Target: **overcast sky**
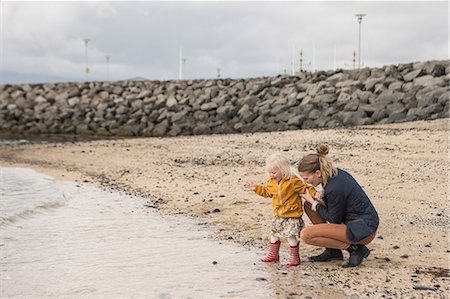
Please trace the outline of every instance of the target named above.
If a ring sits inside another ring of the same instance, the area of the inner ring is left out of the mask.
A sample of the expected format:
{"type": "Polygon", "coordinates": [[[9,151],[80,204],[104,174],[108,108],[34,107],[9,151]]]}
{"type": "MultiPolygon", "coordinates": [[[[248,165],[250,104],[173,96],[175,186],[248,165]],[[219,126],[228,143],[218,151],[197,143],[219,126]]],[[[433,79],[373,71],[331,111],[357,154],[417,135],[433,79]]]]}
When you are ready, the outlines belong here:
{"type": "Polygon", "coordinates": [[[363,66],[376,67],[386,65],[449,58],[449,5],[447,1],[431,2],[406,1],[312,2],[301,1],[287,2],[239,2],[231,1],[209,2],[205,1],[179,2],[128,1],[62,2],[10,2],[0,1],[1,66],[2,82],[11,83],[22,81],[86,80],[85,70],[86,58],[84,38],[90,38],[87,49],[88,65],[91,71],[87,80],[118,80],[139,77],[155,80],[166,79],[179,79],[180,46],[185,60],[182,79],[217,78],[219,68],[221,77],[241,78],[277,75],[286,71],[291,74],[293,54],[295,55],[295,68],[299,69],[299,52],[303,52],[304,68],[322,70],[338,68],[352,68],[352,56],[354,51],[358,52],[358,23],[355,14],[360,13],[366,14],[361,23],[361,62],[363,66]],[[109,65],[105,56],[110,56],[109,65]]]}

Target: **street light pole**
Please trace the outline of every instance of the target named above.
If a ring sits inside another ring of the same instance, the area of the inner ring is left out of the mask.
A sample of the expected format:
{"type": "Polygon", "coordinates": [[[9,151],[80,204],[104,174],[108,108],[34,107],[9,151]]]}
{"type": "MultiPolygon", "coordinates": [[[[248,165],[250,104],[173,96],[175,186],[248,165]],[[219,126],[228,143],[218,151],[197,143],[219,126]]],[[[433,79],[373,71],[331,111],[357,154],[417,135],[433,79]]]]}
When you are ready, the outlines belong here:
{"type": "Polygon", "coordinates": [[[111,56],[109,55],[104,56],[106,57],[107,67],[107,79],[109,82],[109,64],[111,56]]]}
{"type": "Polygon", "coordinates": [[[184,78],[185,80],[186,74],[186,66],[187,58],[182,58],[182,78],[184,78]]]}
{"type": "Polygon", "coordinates": [[[179,49],[179,74],[178,79],[181,80],[182,80],[183,68],[183,59],[182,50],[182,46],[180,46],[179,49]]]}
{"type": "Polygon", "coordinates": [[[85,69],[86,77],[86,81],[88,81],[88,76],[90,71],[88,65],[88,44],[90,41],[90,39],[86,38],[84,39],[83,39],[85,46],[85,69]]]}
{"type": "Polygon", "coordinates": [[[362,18],[366,15],[364,14],[355,14],[355,15],[357,18],[359,25],[359,31],[358,48],[358,69],[360,69],[361,63],[361,26],[362,18]]]}

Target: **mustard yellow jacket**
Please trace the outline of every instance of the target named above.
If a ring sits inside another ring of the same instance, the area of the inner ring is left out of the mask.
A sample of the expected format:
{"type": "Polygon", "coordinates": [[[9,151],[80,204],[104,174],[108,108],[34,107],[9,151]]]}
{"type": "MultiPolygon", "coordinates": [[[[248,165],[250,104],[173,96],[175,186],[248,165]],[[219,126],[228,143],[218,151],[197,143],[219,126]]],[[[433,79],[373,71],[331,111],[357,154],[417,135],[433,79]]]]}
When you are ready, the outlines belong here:
{"type": "Polygon", "coordinates": [[[300,194],[305,194],[308,190],[313,197],[316,192],[314,188],[307,185],[295,176],[290,179],[283,179],[279,182],[271,178],[267,180],[266,186],[260,185],[256,185],[255,193],[264,197],[271,197],[273,210],[274,215],[285,218],[300,218],[303,214],[302,202],[301,199],[300,194]]]}

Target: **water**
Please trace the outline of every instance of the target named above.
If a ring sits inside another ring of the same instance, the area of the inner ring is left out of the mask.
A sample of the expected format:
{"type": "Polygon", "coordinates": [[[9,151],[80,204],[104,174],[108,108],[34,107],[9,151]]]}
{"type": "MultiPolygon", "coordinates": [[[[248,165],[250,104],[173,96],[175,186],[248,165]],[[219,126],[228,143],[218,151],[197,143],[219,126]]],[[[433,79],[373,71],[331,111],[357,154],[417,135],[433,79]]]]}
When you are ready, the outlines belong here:
{"type": "Polygon", "coordinates": [[[213,241],[209,229],[198,220],[186,217],[163,217],[155,211],[145,207],[145,199],[69,182],[61,182],[28,169],[10,168],[0,168],[0,198],[1,202],[0,247],[1,253],[0,292],[1,298],[223,298],[271,298],[275,291],[270,285],[270,274],[267,267],[257,262],[262,253],[232,243],[213,241]]]}
{"type": "Polygon", "coordinates": [[[105,140],[128,139],[135,138],[130,136],[126,137],[120,136],[107,136],[85,135],[54,134],[48,135],[19,135],[5,134],[4,132],[0,132],[0,145],[11,145],[34,144],[61,143],[72,142],[81,142],[86,141],[105,140]]]}

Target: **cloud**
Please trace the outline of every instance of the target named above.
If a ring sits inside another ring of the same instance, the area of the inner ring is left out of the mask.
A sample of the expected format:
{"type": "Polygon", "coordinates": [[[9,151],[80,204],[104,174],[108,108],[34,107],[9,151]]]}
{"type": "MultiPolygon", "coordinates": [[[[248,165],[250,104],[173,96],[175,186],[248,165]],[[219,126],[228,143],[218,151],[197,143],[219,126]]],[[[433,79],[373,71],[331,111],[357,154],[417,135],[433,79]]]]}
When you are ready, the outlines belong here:
{"type": "Polygon", "coordinates": [[[92,70],[91,79],[104,80],[107,73],[106,55],[110,55],[110,79],[119,79],[141,76],[153,79],[167,78],[174,79],[178,78],[179,49],[182,45],[186,64],[185,76],[191,78],[216,77],[218,67],[224,76],[240,78],[241,77],[273,75],[284,69],[290,70],[293,53],[298,67],[299,53],[301,49],[305,63],[315,64],[317,69],[329,69],[335,67],[350,67],[353,52],[358,50],[358,25],[354,13],[366,13],[361,26],[361,58],[366,66],[378,66],[408,62],[448,58],[448,8],[446,2],[371,2],[367,1],[349,2],[298,1],[294,2],[209,2],[203,1],[184,2],[1,2],[1,70],[28,73],[34,72],[61,77],[84,78],[85,52],[83,38],[90,38],[88,53],[89,65],[92,70]]]}

